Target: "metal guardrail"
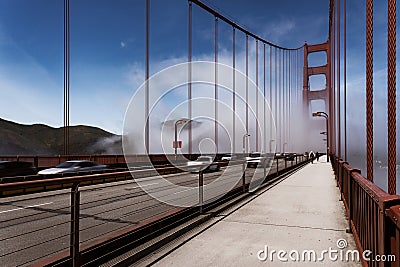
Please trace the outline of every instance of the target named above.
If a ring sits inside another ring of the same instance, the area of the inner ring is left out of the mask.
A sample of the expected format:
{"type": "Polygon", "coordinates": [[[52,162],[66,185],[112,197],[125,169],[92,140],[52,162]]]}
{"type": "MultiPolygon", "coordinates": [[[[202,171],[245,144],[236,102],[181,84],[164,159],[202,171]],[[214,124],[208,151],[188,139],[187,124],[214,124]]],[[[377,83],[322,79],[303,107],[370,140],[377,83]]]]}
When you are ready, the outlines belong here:
{"type": "MultiPolygon", "coordinates": [[[[225,201],[217,198],[218,190],[212,198],[212,202],[203,195],[203,186],[212,180],[216,173],[204,173],[200,171],[197,175],[200,195],[198,207],[182,208],[163,206],[163,203],[155,203],[151,197],[143,199],[144,194],[139,192],[124,191],[115,195],[102,192],[102,188],[90,187],[82,191],[82,188],[103,182],[111,182],[132,179],[130,171],[99,174],[22,182],[7,184],[0,184],[0,191],[6,204],[13,199],[5,197],[4,192],[12,193],[18,195],[17,200],[23,195],[28,194],[35,190],[46,188],[53,190],[70,189],[70,192],[60,191],[69,202],[62,204],[56,208],[35,207],[27,212],[36,212],[28,217],[7,219],[6,225],[21,220],[30,220],[31,216],[48,216],[52,218],[60,216],[64,219],[51,224],[51,228],[39,227],[37,221],[22,232],[15,233],[3,240],[8,242],[13,239],[23,240],[34,234],[39,234],[42,240],[38,244],[36,239],[19,242],[24,246],[16,250],[8,252],[8,256],[25,254],[25,252],[43,246],[51,247],[54,241],[58,244],[54,250],[43,255],[34,255],[38,258],[33,261],[41,260],[38,264],[42,266],[55,264],[61,266],[67,265],[80,266],[85,265],[100,255],[104,257],[111,255],[110,250],[131,245],[135,246],[174,226],[202,213],[209,208],[225,201]],[[92,209],[104,206],[111,205],[121,199],[128,200],[124,205],[100,210],[92,211],[92,209]],[[92,236],[88,237],[88,230],[97,229],[104,229],[92,236]],[[46,231],[57,232],[55,236],[47,237],[46,231]],[[119,224],[123,225],[115,229],[107,229],[119,224]],[[104,199],[92,198],[104,194],[104,199]],[[139,221],[131,224],[132,217],[139,221]],[[89,223],[93,221],[93,226],[89,223]],[[84,241],[82,236],[86,236],[84,241]]],[[[248,190],[249,182],[245,174],[227,196],[240,195],[248,190]]],[[[272,175],[282,174],[306,162],[306,158],[301,155],[298,160],[286,163],[288,169],[271,169],[272,175]]],[[[146,177],[152,173],[148,170],[138,170],[133,172],[134,176],[146,177]]],[[[174,172],[174,167],[156,169],[152,174],[174,172]]],[[[154,190],[166,191],[168,195],[168,188],[161,187],[154,190]]],[[[181,179],[183,185],[190,186],[186,179],[181,179]]],[[[277,162],[284,167],[284,158],[277,162]]],[[[228,162],[220,162],[221,167],[228,162]]],[[[104,184],[103,189],[109,187],[104,184]]],[[[261,177],[263,172],[259,171],[261,177]]],[[[112,182],[111,187],[116,184],[112,182]]]]}
{"type": "MultiPolygon", "coordinates": [[[[118,154],[114,155],[96,154],[91,155],[64,155],[46,156],[34,155],[30,156],[20,155],[22,156],[14,155],[16,156],[8,155],[0,155],[0,161],[24,161],[33,163],[36,168],[46,168],[55,166],[69,160],[86,160],[93,161],[97,162],[101,164],[108,165],[126,166],[126,159],[130,164],[139,163],[143,162],[148,164],[150,162],[154,165],[169,163],[168,159],[174,158],[174,155],[157,154],[147,155],[126,155],[118,154]]],[[[183,154],[178,157],[187,160],[195,160],[200,154],[183,154]]],[[[220,160],[222,156],[227,155],[222,153],[215,155],[216,160],[220,160]]],[[[239,153],[234,155],[245,156],[245,154],[239,153]]]]}
{"type": "MultiPolygon", "coordinates": [[[[68,155],[46,156],[33,155],[31,156],[25,156],[0,155],[0,161],[20,161],[31,162],[35,167],[40,169],[45,168],[53,167],[62,163],[69,160],[85,160],[94,161],[104,165],[121,166],[126,166],[126,159],[130,164],[141,163],[145,163],[149,164],[150,161],[154,165],[164,164],[169,163],[169,159],[174,158],[174,155],[157,154],[148,155],[133,155],[127,156],[119,154],[115,155],[94,154],[92,155],[68,155]]],[[[194,160],[198,158],[200,154],[183,154],[178,157],[185,160],[194,160]]],[[[216,161],[220,160],[226,154],[222,153],[215,155],[216,161]]],[[[239,157],[244,157],[248,154],[239,153],[234,154],[239,157]]],[[[282,158],[285,156],[279,156],[276,158],[282,158]]]]}
{"type": "MultiPolygon", "coordinates": [[[[46,156],[40,156],[36,155],[30,156],[10,156],[4,155],[0,156],[0,160],[7,161],[22,161],[31,162],[37,168],[46,168],[55,166],[69,160],[86,160],[95,161],[101,164],[111,165],[115,165],[119,164],[124,165],[125,161],[124,155],[68,155],[46,156]]],[[[136,156],[138,157],[132,157],[132,162],[136,162],[140,161],[144,159],[144,157],[136,156]]]]}
{"type": "Polygon", "coordinates": [[[50,176],[51,177],[41,176],[42,177],[34,176],[35,180],[29,180],[32,176],[26,176],[27,180],[21,181],[22,182],[4,183],[0,184],[0,197],[5,197],[49,191],[71,188],[73,184],[79,184],[83,186],[114,182],[128,180],[132,179],[132,174],[137,178],[146,177],[157,174],[168,174],[175,173],[182,170],[177,167],[170,167],[156,168],[151,170],[147,169],[131,171],[125,171],[101,172],[94,174],[84,175],[68,174],[62,177],[57,178],[50,176]]]}
{"type": "Polygon", "coordinates": [[[358,249],[361,253],[367,250],[371,251],[370,259],[375,259],[383,256],[396,255],[396,260],[394,263],[392,258],[387,261],[379,261],[375,260],[367,261],[361,259],[364,266],[400,266],[400,259],[399,255],[400,247],[400,209],[400,196],[389,194],[361,175],[361,171],[353,168],[347,163],[336,157],[332,157],[332,165],[334,169],[336,178],[346,210],[349,221],[349,230],[353,232],[358,249]]]}

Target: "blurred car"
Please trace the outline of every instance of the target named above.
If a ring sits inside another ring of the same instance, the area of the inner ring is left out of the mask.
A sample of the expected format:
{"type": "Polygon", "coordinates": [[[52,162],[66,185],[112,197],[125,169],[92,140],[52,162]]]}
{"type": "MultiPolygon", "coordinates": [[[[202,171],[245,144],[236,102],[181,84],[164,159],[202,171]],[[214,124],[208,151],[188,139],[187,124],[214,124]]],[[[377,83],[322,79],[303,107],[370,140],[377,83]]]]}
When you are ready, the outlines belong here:
{"type": "Polygon", "coordinates": [[[83,172],[90,171],[103,170],[107,168],[107,166],[106,165],[102,165],[96,162],[84,160],[70,160],[72,161],[67,161],[53,168],[45,169],[37,173],[40,175],[60,174],[63,173],[83,172]]]}
{"type": "Polygon", "coordinates": [[[220,170],[220,166],[216,163],[214,162],[214,158],[210,156],[199,156],[195,161],[191,161],[187,162],[188,170],[190,172],[209,171],[218,171],[220,170]]]}
{"type": "Polygon", "coordinates": [[[228,161],[232,160],[232,155],[231,154],[227,154],[223,156],[222,156],[221,160],[224,161],[228,161]]]}
{"type": "Polygon", "coordinates": [[[227,155],[224,155],[221,157],[221,161],[233,161],[242,159],[244,159],[239,156],[240,155],[225,154],[227,155]]]}
{"type": "Polygon", "coordinates": [[[294,161],[296,156],[296,154],[294,153],[288,153],[286,154],[285,155],[285,161],[294,161]]]}
{"type": "Polygon", "coordinates": [[[250,168],[265,167],[269,167],[273,164],[272,163],[274,157],[273,154],[263,154],[259,152],[252,152],[254,153],[250,153],[248,157],[246,157],[247,167],[250,168]]]}
{"type": "Polygon", "coordinates": [[[0,177],[6,177],[21,176],[34,175],[38,172],[37,171],[35,167],[32,162],[14,161],[0,161],[0,177]]]}

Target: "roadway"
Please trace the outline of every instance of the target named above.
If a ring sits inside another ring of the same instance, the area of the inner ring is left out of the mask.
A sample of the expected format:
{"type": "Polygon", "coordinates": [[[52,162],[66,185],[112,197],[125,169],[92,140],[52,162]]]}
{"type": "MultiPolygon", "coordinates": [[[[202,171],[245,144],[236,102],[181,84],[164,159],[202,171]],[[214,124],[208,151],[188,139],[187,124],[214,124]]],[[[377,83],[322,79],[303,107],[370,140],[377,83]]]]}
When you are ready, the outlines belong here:
{"type": "MultiPolygon", "coordinates": [[[[164,180],[157,176],[141,178],[139,184],[133,180],[81,187],[80,220],[80,236],[81,246],[87,246],[107,234],[112,234],[130,227],[141,226],[154,217],[174,211],[177,207],[161,202],[148,195],[145,191],[150,192],[169,201],[180,200],[181,205],[194,206],[198,203],[198,183],[199,175],[195,173],[179,173],[175,174],[163,175],[164,180]],[[182,186],[177,189],[174,185],[182,186]]],[[[25,265],[61,252],[68,251],[69,247],[70,217],[70,190],[61,190],[0,199],[0,241],[2,245],[0,249],[0,266],[14,266],[25,265]]],[[[240,174],[242,170],[242,165],[234,165],[227,169],[223,167],[219,172],[204,173],[204,201],[213,199],[226,193],[227,188],[233,186],[238,187],[242,185],[240,174]]],[[[246,172],[246,183],[250,182],[251,177],[263,178],[263,168],[252,169],[248,168],[246,172]]],[[[271,168],[270,174],[276,172],[276,160],[271,168]]],[[[284,168],[285,162],[280,159],[279,166],[280,171],[284,168]]],[[[287,162],[289,167],[291,162],[287,162]]]]}

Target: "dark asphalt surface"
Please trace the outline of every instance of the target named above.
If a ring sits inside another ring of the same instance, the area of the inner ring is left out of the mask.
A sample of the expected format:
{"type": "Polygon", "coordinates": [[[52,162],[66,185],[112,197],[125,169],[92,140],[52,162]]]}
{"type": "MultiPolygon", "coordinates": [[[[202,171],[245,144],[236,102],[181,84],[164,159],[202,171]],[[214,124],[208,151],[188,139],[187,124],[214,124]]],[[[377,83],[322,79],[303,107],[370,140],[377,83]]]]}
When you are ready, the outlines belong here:
{"type": "MultiPolygon", "coordinates": [[[[133,180],[91,186],[81,187],[80,222],[80,237],[81,245],[86,245],[105,235],[131,227],[151,218],[176,209],[177,207],[161,202],[150,196],[147,192],[160,196],[167,201],[179,200],[183,206],[192,206],[197,204],[199,195],[198,182],[199,175],[195,173],[181,173],[177,174],[164,175],[163,179],[159,177],[151,177],[141,178],[137,183],[133,180]],[[178,189],[175,185],[179,185],[178,189]]],[[[69,247],[70,217],[70,190],[65,190],[54,191],[0,199],[0,266],[14,266],[27,265],[63,251],[68,251],[69,247]]],[[[219,172],[204,173],[204,201],[218,197],[226,193],[227,188],[237,187],[242,185],[241,179],[242,165],[235,165],[228,168],[224,167],[219,172]]],[[[246,184],[252,179],[263,179],[264,168],[247,168],[246,173],[246,184]]],[[[271,168],[270,174],[276,172],[276,160],[271,168]]],[[[285,165],[283,159],[279,164],[279,170],[283,169],[285,165]]],[[[289,167],[291,162],[287,162],[289,167]]]]}

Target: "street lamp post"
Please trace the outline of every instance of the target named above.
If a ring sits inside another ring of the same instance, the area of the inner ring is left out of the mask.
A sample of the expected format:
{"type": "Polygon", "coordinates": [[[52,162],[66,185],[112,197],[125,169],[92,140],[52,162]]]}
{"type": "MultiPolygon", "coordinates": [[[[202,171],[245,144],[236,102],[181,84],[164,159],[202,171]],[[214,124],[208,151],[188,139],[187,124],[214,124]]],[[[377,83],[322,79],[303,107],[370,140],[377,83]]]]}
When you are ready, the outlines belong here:
{"type": "Polygon", "coordinates": [[[243,154],[244,158],[242,166],[242,191],[245,192],[246,192],[245,173],[247,160],[245,156],[245,155],[247,152],[247,144],[246,139],[251,136],[247,133],[246,132],[243,136],[243,154]]]}
{"type": "Polygon", "coordinates": [[[328,123],[328,119],[329,117],[327,113],[323,112],[316,112],[312,113],[312,116],[315,117],[324,117],[326,120],[326,133],[327,145],[326,150],[327,158],[327,162],[329,162],[329,138],[328,123]]]}
{"type": "Polygon", "coordinates": [[[283,145],[283,154],[285,154],[285,144],[287,147],[288,143],[286,141],[283,145]]]}
{"type": "Polygon", "coordinates": [[[177,131],[178,133],[177,129],[179,124],[184,124],[188,122],[190,120],[186,119],[180,119],[176,121],[175,124],[174,131],[175,129],[174,136],[174,144],[173,146],[175,150],[175,161],[177,158],[178,141],[177,138],[178,140],[177,131]]]}
{"type": "Polygon", "coordinates": [[[246,139],[251,136],[247,133],[246,132],[243,136],[243,153],[244,155],[247,151],[247,144],[246,139]]]}
{"type": "Polygon", "coordinates": [[[269,152],[272,153],[272,142],[275,142],[275,140],[271,139],[269,142],[269,152]]]}

